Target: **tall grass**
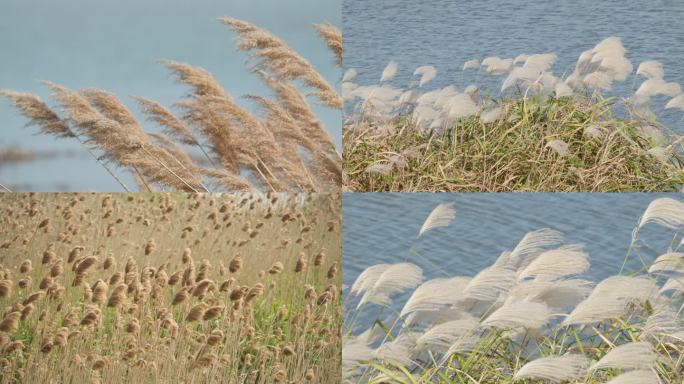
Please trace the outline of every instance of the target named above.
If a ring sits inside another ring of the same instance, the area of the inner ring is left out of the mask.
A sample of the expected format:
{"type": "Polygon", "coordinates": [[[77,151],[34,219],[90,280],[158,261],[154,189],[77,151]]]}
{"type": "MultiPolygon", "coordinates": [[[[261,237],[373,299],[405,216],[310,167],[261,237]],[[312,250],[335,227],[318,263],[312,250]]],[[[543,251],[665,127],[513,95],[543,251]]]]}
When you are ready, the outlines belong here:
{"type": "MultiPolygon", "coordinates": [[[[501,254],[493,264],[473,276],[447,276],[424,281],[419,254],[410,248],[403,262],[374,265],[363,271],[346,293],[343,332],[343,377],[349,383],[598,383],[680,383],[684,377],[684,256],[681,252],[681,231],[684,220],[674,213],[684,210],[684,203],[668,198],[653,200],[634,231],[626,259],[640,260],[642,266],[636,270],[619,274],[594,283],[582,276],[590,269],[589,257],[581,244],[567,244],[559,231],[542,229],[528,233],[514,248],[501,254]],[[675,233],[667,252],[653,261],[646,261],[639,251],[639,231],[646,225],[675,233]],[[395,299],[401,294],[409,297],[403,304],[395,299]]],[[[457,218],[453,212],[441,225],[457,218]]],[[[434,210],[438,213],[445,210],[441,204],[434,210]]],[[[434,211],[426,221],[432,221],[434,211]]]]}
{"type": "MultiPolygon", "coordinates": [[[[113,168],[121,168],[131,174],[139,191],[173,190],[190,192],[225,191],[332,191],[339,188],[341,177],[341,161],[330,135],[311,109],[307,97],[327,107],[339,109],[343,100],[309,62],[274,35],[249,23],[225,17],[218,20],[234,32],[238,49],[250,53],[249,69],[275,94],[273,98],[251,95],[245,96],[255,107],[251,111],[242,106],[204,69],[168,60],[160,62],[176,76],[179,82],[189,87],[188,97],[174,104],[176,112],[145,98],[135,97],[142,112],[163,131],[149,134],[123,102],[114,95],[99,89],[72,90],[60,85],[44,82],[53,92],[54,106],[50,106],[34,95],[13,91],[0,91],[41,133],[60,138],[76,139],[127,191],[134,189],[118,178],[113,168]]],[[[341,65],[341,35],[335,27],[326,24],[313,26],[337,57],[337,66],[341,65]]]]}
{"type": "Polygon", "coordinates": [[[162,382],[279,383],[297,382],[336,383],[340,380],[340,334],[339,277],[335,271],[340,262],[339,194],[270,194],[153,194],[4,194],[0,199],[2,230],[0,240],[0,383],[73,382],[85,383],[162,382]]]}
{"type": "Polygon", "coordinates": [[[429,91],[422,90],[437,74],[433,67],[420,67],[415,72],[416,84],[404,89],[386,84],[397,72],[396,63],[390,63],[383,73],[380,84],[367,86],[353,83],[357,71],[351,70],[344,76],[343,91],[351,113],[346,119],[343,132],[344,184],[347,189],[361,191],[672,191],[680,189],[684,181],[681,134],[658,121],[653,102],[670,98],[664,109],[684,110],[679,84],[663,80],[664,72],[660,63],[653,61],[643,62],[635,72],[619,39],[612,36],[581,54],[572,72],[558,77],[551,69],[556,59],[556,54],[520,55],[514,59],[488,58],[464,63],[462,79],[475,80],[461,91],[453,85],[429,91]],[[628,94],[611,94],[612,88],[631,79],[634,85],[628,94]],[[500,89],[480,89],[482,83],[501,78],[500,89]]]}

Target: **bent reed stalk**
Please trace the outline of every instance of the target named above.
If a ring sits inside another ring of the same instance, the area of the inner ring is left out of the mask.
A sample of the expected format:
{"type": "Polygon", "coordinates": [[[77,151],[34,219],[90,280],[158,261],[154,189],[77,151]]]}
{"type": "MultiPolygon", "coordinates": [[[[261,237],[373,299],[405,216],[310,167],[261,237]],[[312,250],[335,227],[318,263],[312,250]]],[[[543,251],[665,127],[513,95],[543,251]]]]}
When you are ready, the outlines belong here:
{"type": "MultiPolygon", "coordinates": [[[[251,69],[275,95],[274,100],[252,95],[245,96],[258,107],[258,113],[252,113],[237,103],[209,72],[201,68],[167,60],[160,62],[177,76],[179,82],[190,87],[187,98],[176,103],[179,115],[154,101],[139,97],[134,97],[142,113],[161,128],[162,132],[146,133],[131,111],[114,95],[98,89],[71,90],[61,85],[45,82],[59,108],[50,107],[35,95],[11,91],[0,91],[41,133],[61,138],[75,138],[114,177],[124,190],[130,190],[111,168],[118,167],[130,172],[140,191],[171,190],[191,192],[228,191],[336,191],[341,183],[341,159],[329,134],[306,101],[309,96],[326,107],[340,109],[342,98],[308,62],[274,35],[249,23],[231,18],[220,18],[237,36],[237,49],[250,53],[251,69]],[[312,91],[305,95],[299,87],[312,91]],[[202,154],[198,157],[193,154],[196,149],[202,154]]],[[[326,24],[313,26],[337,58],[337,67],[341,65],[341,35],[335,27],[326,24]]]]}
{"type": "MultiPolygon", "coordinates": [[[[684,254],[682,250],[681,231],[684,227],[684,217],[673,218],[672,212],[684,211],[684,203],[668,197],[652,201],[633,233],[638,238],[640,228],[649,225],[674,231],[672,243],[665,245],[666,253],[648,262],[637,245],[630,246],[626,259],[639,259],[641,266],[629,273],[609,277],[595,284],[581,276],[590,269],[589,256],[581,244],[566,244],[562,233],[547,228],[529,232],[511,251],[504,251],[492,265],[471,276],[446,276],[424,281],[422,268],[409,260],[392,264],[378,264],[366,268],[346,290],[343,332],[343,374],[345,383],[576,383],[680,383],[684,377],[684,254]],[[396,296],[408,295],[404,303],[396,302],[396,296]],[[378,309],[383,309],[389,315],[377,317],[378,309]]],[[[446,208],[442,203],[425,221],[430,222],[446,208]]],[[[452,211],[439,222],[444,227],[456,217],[452,211]]],[[[416,242],[426,236],[424,230],[416,242]]]]}
{"type": "Polygon", "coordinates": [[[343,128],[344,188],[356,191],[677,191],[684,185],[684,169],[681,132],[672,130],[659,123],[651,102],[670,99],[663,109],[684,111],[684,96],[678,83],[665,81],[661,63],[646,60],[634,71],[619,38],[610,37],[580,55],[573,71],[567,76],[557,77],[551,69],[556,59],[555,53],[524,55],[508,59],[493,57],[469,60],[463,66],[463,76],[477,68],[476,81],[460,90],[454,85],[427,91],[422,88],[436,77],[436,70],[430,66],[419,67],[413,74],[419,77],[417,84],[404,89],[387,84],[397,73],[397,63],[390,62],[377,85],[360,85],[353,82],[358,72],[350,68],[344,75],[343,92],[349,112],[343,128]],[[630,75],[643,81],[632,95],[610,95],[611,88],[627,80],[630,75]],[[493,79],[501,78],[501,89],[488,91],[477,84],[481,71],[493,79]]]}

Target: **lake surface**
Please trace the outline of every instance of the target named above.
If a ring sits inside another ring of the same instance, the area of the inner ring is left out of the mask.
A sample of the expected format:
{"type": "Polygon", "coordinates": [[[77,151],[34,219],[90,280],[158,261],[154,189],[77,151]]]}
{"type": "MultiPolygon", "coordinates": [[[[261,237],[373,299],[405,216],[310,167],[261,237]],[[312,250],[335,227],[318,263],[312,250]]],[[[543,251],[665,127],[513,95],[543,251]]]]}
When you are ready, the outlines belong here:
{"type": "MultiPolygon", "coordinates": [[[[480,60],[487,56],[514,57],[520,54],[555,52],[559,57],[553,69],[556,76],[571,71],[580,53],[609,36],[620,36],[635,70],[642,60],[657,60],[663,62],[666,80],[684,84],[684,22],[684,2],[676,0],[630,1],[626,2],[611,0],[542,1],[536,0],[523,2],[498,0],[467,1],[439,0],[417,1],[413,0],[343,0],[343,29],[345,40],[344,60],[345,68],[356,68],[359,74],[355,82],[366,85],[377,83],[384,68],[390,60],[397,62],[399,70],[391,85],[406,87],[410,82],[415,67],[432,64],[438,71],[437,78],[425,88],[429,89],[454,84],[460,89],[476,81],[486,89],[498,91],[503,77],[484,78],[475,71],[461,72],[464,61],[474,58],[480,60]]],[[[682,113],[674,110],[662,111],[665,100],[660,99],[653,105],[661,120],[673,129],[680,131],[682,113]]],[[[632,89],[633,81],[629,78],[626,83],[615,87],[614,92],[624,95],[632,89]]]]}
{"type": "MultiPolygon", "coordinates": [[[[180,99],[186,91],[157,60],[170,59],[206,68],[239,103],[249,108],[254,107],[241,95],[252,94],[269,96],[270,92],[245,66],[247,54],[235,51],[232,32],[215,18],[229,16],[249,21],[275,34],[304,57],[333,85],[339,88],[340,68],[336,67],[334,55],[317,35],[310,24],[327,22],[341,26],[341,0],[262,0],[240,1],[208,0],[187,1],[181,0],[122,0],[114,2],[102,0],[3,0],[0,9],[0,88],[34,93],[48,101],[50,92],[39,82],[48,80],[76,89],[93,87],[102,88],[114,93],[136,114],[146,130],[155,131],[157,127],[140,114],[131,96],[142,96],[169,106],[180,99]]],[[[17,190],[51,191],[62,190],[89,191],[122,191],[121,186],[74,140],[56,140],[52,137],[36,134],[37,128],[22,128],[26,122],[3,97],[0,101],[0,148],[17,146],[34,151],[58,151],[58,157],[12,166],[0,164],[0,182],[17,190]]],[[[339,111],[321,107],[311,100],[312,107],[324,123],[339,147],[341,140],[341,116],[339,111]]],[[[135,185],[127,172],[114,169],[130,186],[135,185]]]]}
{"type": "MultiPolygon", "coordinates": [[[[372,265],[382,263],[397,263],[405,260],[407,250],[412,247],[425,258],[412,257],[408,260],[422,267],[426,279],[449,276],[473,276],[482,269],[492,264],[503,251],[512,250],[527,232],[543,228],[551,228],[564,233],[567,244],[583,243],[590,256],[591,267],[585,278],[595,281],[617,274],[628,250],[632,232],[649,203],[659,197],[668,196],[684,201],[684,197],[675,194],[631,193],[616,194],[606,193],[344,193],[343,198],[343,282],[346,293],[360,272],[372,265]],[[418,231],[429,214],[439,203],[454,203],[456,217],[448,227],[434,229],[417,239],[418,231]]],[[[638,251],[647,263],[666,252],[673,240],[673,231],[649,223],[640,230],[638,251]]],[[[634,270],[641,265],[634,253],[628,262],[627,270],[634,270]]],[[[394,300],[403,304],[405,296],[394,300]]]]}

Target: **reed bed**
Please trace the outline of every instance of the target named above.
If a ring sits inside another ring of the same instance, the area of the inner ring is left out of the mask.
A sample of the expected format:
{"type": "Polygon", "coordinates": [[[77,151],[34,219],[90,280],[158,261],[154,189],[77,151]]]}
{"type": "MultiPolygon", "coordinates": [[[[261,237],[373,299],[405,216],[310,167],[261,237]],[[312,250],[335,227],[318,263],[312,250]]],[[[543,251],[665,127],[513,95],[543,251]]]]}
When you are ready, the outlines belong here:
{"type": "MultiPolygon", "coordinates": [[[[188,90],[187,97],[173,104],[174,110],[146,98],[134,97],[139,109],[152,124],[159,126],[157,131],[147,133],[129,108],[113,94],[101,89],[73,90],[61,85],[45,82],[56,105],[49,105],[33,94],[7,90],[0,93],[43,134],[77,140],[127,192],[132,189],[117,176],[116,167],[132,175],[138,191],[179,191],[192,192],[237,191],[337,191],[341,182],[341,160],[331,136],[309,105],[308,98],[325,107],[340,109],[343,101],[331,85],[302,57],[276,36],[247,22],[223,16],[219,21],[231,29],[236,37],[237,50],[249,53],[248,67],[272,92],[273,98],[247,94],[244,98],[255,107],[250,110],[238,103],[206,69],[168,60],[160,61],[188,90]]],[[[341,65],[342,34],[333,25],[321,24],[313,27],[336,56],[337,66],[341,65]]]]}
{"type": "MultiPolygon", "coordinates": [[[[596,283],[582,277],[590,268],[589,256],[580,244],[567,244],[562,233],[545,227],[528,233],[509,251],[503,252],[493,264],[473,276],[446,276],[425,281],[420,263],[430,258],[408,249],[404,260],[395,264],[380,264],[366,268],[346,290],[342,362],[344,383],[584,383],[640,384],[681,383],[684,378],[684,257],[680,231],[684,226],[684,203],[669,197],[652,201],[633,232],[630,246],[620,273],[596,283]],[[645,227],[672,233],[673,239],[666,252],[654,260],[646,260],[640,251],[640,231],[645,227]],[[643,266],[628,272],[623,267],[639,263],[643,266]]],[[[447,226],[456,217],[453,205],[439,204],[426,220],[417,237],[417,242],[434,228],[447,226]]]]}
{"type": "Polygon", "coordinates": [[[675,127],[668,127],[659,122],[657,114],[684,111],[684,95],[679,84],[666,81],[662,64],[656,61],[642,61],[635,71],[619,38],[610,37],[580,55],[572,71],[558,77],[551,69],[557,57],[555,53],[522,54],[515,58],[488,57],[480,61],[475,59],[465,62],[462,69],[463,91],[452,85],[424,92],[424,87],[438,75],[431,66],[420,67],[413,73],[417,80],[405,90],[388,84],[398,71],[398,64],[391,62],[383,72],[379,84],[366,86],[354,83],[357,72],[351,68],[344,75],[343,91],[350,113],[345,119],[343,131],[344,185],[347,190],[364,191],[678,191],[683,186],[682,137],[675,127]],[[481,85],[500,81],[500,89],[481,89],[481,85]],[[656,107],[667,99],[664,110],[656,107]],[[475,80],[465,87],[465,79],[475,80]],[[622,86],[621,94],[612,90],[622,86]]]}
{"type": "Polygon", "coordinates": [[[146,193],[106,195],[98,194],[17,194],[1,194],[0,271],[0,382],[140,383],[155,382],[260,383],[336,383],[340,381],[341,313],[339,302],[340,237],[339,232],[340,197],[335,194],[214,194],[146,193]]]}

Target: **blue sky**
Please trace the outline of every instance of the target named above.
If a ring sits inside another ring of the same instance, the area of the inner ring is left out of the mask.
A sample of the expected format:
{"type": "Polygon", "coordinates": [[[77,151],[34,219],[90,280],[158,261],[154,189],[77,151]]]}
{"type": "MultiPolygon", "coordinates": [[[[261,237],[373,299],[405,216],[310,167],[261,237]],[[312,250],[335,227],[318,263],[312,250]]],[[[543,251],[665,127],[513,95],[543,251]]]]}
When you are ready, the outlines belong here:
{"type": "MultiPolygon", "coordinates": [[[[156,60],[168,58],[208,69],[230,94],[236,97],[246,94],[268,95],[268,90],[245,68],[246,54],[235,51],[232,32],[215,20],[221,16],[230,16],[251,22],[274,33],[308,60],[328,81],[339,89],[340,69],[335,66],[333,55],[311,27],[312,23],[328,22],[341,27],[341,0],[193,0],[118,0],[114,2],[101,0],[2,0],[0,7],[0,48],[3,58],[0,64],[0,88],[36,93],[46,101],[50,93],[40,84],[40,80],[49,80],[74,89],[96,87],[115,93],[139,116],[137,109],[129,96],[144,96],[168,106],[179,99],[185,91],[156,60]]],[[[17,190],[52,191],[56,190],[117,191],[122,189],[76,142],[36,134],[36,128],[24,129],[26,120],[18,115],[6,100],[0,100],[0,148],[15,146],[37,150],[57,150],[69,155],[17,166],[0,166],[0,183],[12,185],[17,190]]],[[[321,107],[314,108],[340,146],[341,137],[341,112],[321,107]]],[[[152,123],[144,123],[146,130],[157,129],[152,123]]],[[[126,172],[119,172],[126,179],[126,172]]]]}

